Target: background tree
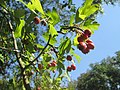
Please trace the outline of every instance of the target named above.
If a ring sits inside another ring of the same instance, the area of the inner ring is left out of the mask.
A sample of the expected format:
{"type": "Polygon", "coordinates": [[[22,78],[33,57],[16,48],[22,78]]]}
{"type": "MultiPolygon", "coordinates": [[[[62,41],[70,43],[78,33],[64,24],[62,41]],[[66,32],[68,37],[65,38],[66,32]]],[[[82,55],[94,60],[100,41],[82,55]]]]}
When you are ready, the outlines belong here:
{"type": "Polygon", "coordinates": [[[117,53],[116,51],[116,56],[105,58],[107,59],[103,59],[100,63],[91,64],[90,67],[91,65],[91,70],[89,70],[85,73],[81,74],[79,78],[78,76],[77,89],[78,90],[119,90],[120,88],[120,77],[119,79],[120,73],[120,51],[118,51],[117,53]]]}

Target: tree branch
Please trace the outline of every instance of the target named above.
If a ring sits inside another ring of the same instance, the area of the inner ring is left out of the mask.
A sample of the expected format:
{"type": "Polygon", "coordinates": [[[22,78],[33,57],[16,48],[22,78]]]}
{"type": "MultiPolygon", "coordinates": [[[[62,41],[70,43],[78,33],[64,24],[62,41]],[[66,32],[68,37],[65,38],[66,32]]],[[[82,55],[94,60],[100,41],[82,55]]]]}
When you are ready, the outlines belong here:
{"type": "Polygon", "coordinates": [[[42,55],[44,51],[47,47],[49,44],[51,37],[51,35],[49,35],[49,37],[48,41],[46,45],[38,55],[34,60],[29,63],[29,65],[27,65],[24,69],[24,70],[28,68],[30,66],[37,60],[38,60],[38,58],[42,55]]]}
{"type": "Polygon", "coordinates": [[[14,32],[12,25],[10,21],[6,15],[5,13],[0,10],[0,11],[3,15],[4,17],[7,21],[9,29],[12,35],[13,43],[15,51],[15,56],[16,54],[17,61],[19,64],[21,71],[21,72],[23,79],[24,86],[26,90],[31,90],[30,84],[29,83],[28,78],[25,73],[24,68],[25,67],[20,55],[20,51],[19,53],[17,42],[15,37],[14,32]]]}
{"type": "Polygon", "coordinates": [[[62,31],[62,29],[71,29],[69,30],[74,31],[73,29],[75,29],[79,30],[83,32],[84,31],[80,28],[75,26],[65,26],[61,28],[60,31],[62,31]]]}

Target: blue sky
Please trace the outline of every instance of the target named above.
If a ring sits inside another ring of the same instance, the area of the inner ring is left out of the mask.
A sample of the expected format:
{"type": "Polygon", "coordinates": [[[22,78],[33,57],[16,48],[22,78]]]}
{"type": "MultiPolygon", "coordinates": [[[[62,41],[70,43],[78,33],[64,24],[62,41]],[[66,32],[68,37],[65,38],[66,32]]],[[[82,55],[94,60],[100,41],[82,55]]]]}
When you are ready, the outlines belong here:
{"type": "MultiPolygon", "coordinates": [[[[92,63],[94,63],[99,62],[105,58],[107,58],[109,56],[115,56],[115,52],[119,50],[120,50],[120,6],[104,5],[103,4],[104,13],[103,15],[99,15],[97,19],[97,20],[100,24],[99,30],[95,31],[95,32],[92,36],[91,38],[93,41],[95,45],[95,49],[90,52],[89,54],[85,55],[84,55],[80,52],[78,52],[82,59],[80,63],[78,65],[76,62],[77,69],[76,71],[72,71],[71,74],[71,78],[73,79],[77,79],[78,76],[80,76],[80,74],[86,72],[90,67],[88,66],[92,63]]],[[[74,2],[77,6],[81,6],[81,2],[78,0],[73,0],[74,2]]]]}

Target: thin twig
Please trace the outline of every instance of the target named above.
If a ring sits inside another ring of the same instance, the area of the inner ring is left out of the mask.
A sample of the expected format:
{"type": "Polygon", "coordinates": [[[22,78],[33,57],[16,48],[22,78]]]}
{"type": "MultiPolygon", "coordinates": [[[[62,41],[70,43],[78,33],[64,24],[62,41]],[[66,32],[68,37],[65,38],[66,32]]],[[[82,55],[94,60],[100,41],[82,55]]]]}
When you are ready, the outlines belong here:
{"type": "Polygon", "coordinates": [[[46,45],[38,55],[34,60],[29,63],[29,65],[27,65],[24,69],[24,70],[28,68],[30,66],[42,55],[44,51],[47,47],[49,44],[51,37],[51,35],[49,35],[49,37],[48,41],[46,45]]]}

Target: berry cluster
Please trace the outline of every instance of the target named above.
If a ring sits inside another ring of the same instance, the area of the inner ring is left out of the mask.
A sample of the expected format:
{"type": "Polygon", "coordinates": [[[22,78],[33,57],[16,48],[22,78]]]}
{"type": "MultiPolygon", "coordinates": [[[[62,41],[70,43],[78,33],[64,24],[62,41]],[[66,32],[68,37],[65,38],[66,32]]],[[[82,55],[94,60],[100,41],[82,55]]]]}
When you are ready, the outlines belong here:
{"type": "Polygon", "coordinates": [[[76,67],[73,63],[72,65],[67,67],[67,71],[71,72],[69,71],[73,70],[76,70],[76,67]]]}
{"type": "Polygon", "coordinates": [[[94,43],[92,42],[93,41],[88,38],[91,36],[91,31],[90,30],[86,30],[83,32],[82,33],[77,39],[78,43],[79,41],[78,48],[78,49],[82,51],[82,53],[86,54],[92,49],[94,49],[94,43]]]}
{"type": "MultiPolygon", "coordinates": [[[[76,67],[73,63],[72,65],[67,67],[67,71],[71,72],[69,71],[73,70],[76,70],[76,67]]],[[[67,55],[66,59],[68,60],[66,61],[71,61],[72,60],[72,56],[68,55],[67,55]]]]}
{"type": "Polygon", "coordinates": [[[41,21],[39,17],[34,17],[34,23],[37,24],[41,23],[42,25],[46,26],[47,23],[46,22],[44,19],[42,20],[41,21]]]}
{"type": "Polygon", "coordinates": [[[48,67],[53,67],[57,66],[57,63],[54,59],[52,62],[48,64],[48,67]]]}

